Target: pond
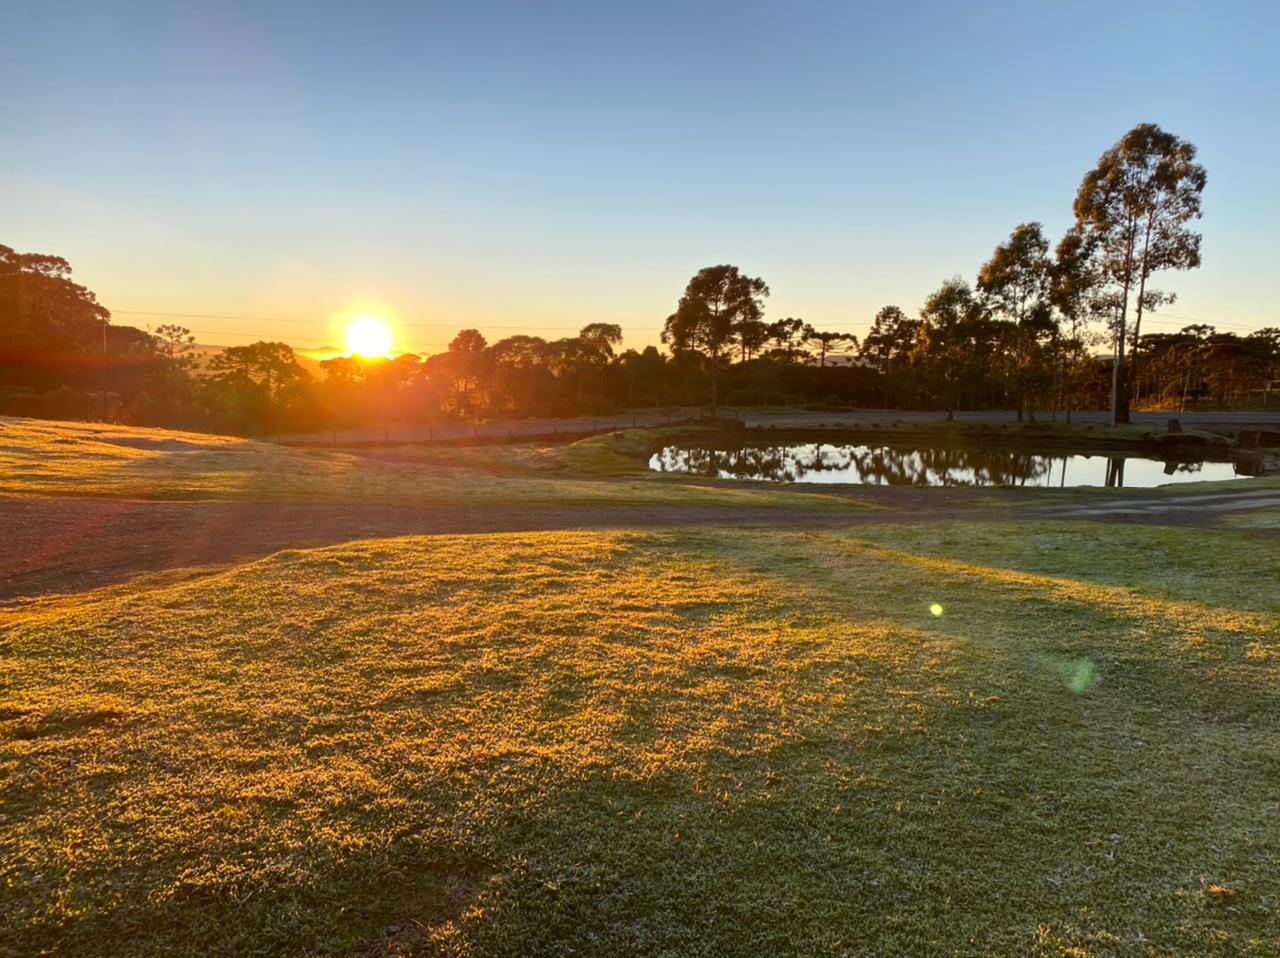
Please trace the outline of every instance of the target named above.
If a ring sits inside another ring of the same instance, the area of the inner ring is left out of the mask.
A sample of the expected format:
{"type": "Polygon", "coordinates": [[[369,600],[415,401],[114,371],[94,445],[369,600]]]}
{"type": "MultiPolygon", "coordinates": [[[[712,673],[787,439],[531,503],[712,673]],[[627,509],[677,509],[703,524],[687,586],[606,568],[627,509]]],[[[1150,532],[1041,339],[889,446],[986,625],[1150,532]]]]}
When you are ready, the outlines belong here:
{"type": "Polygon", "coordinates": [[[1151,487],[1174,483],[1244,478],[1232,462],[1167,460],[1150,456],[1115,453],[1034,452],[972,447],[944,447],[916,448],[878,444],[850,444],[812,442],[785,444],[745,444],[721,448],[680,445],[667,446],[650,457],[651,470],[732,479],[755,479],[784,482],[935,486],[1074,486],[1151,487]]]}

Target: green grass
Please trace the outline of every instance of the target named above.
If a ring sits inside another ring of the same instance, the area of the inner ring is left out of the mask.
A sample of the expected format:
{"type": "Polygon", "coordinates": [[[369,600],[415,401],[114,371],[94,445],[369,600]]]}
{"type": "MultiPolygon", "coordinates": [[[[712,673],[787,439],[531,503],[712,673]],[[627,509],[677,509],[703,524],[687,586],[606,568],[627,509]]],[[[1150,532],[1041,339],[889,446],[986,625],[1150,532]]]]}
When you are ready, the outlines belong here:
{"type": "Polygon", "coordinates": [[[1275,544],[1224,531],[1009,523],[989,528],[952,524],[865,528],[854,534],[785,532],[585,533],[394,539],[279,555],[232,570],[150,581],[12,607],[0,631],[0,955],[874,955],[1143,956],[1280,954],[1280,631],[1275,611],[1275,544]]]}
{"type": "Polygon", "coordinates": [[[1222,519],[1222,524],[1230,527],[1241,528],[1274,529],[1280,529],[1280,507],[1270,509],[1261,509],[1230,515],[1222,519]]]}
{"type": "Polygon", "coordinates": [[[579,472],[610,475],[636,474],[646,468],[645,460],[664,440],[681,438],[712,437],[717,434],[715,430],[703,427],[677,427],[673,428],[644,428],[627,430],[589,438],[575,443],[565,449],[558,459],[567,467],[579,472]]]}
{"type": "MultiPolygon", "coordinates": [[[[1160,598],[1196,601],[1208,596],[1235,609],[1280,614],[1280,589],[1259,588],[1259,583],[1280,582],[1280,550],[1257,546],[1239,547],[1240,537],[1195,532],[1175,527],[1134,525],[1117,531],[1102,524],[1058,521],[1016,522],[1004,520],[992,509],[988,521],[874,527],[861,534],[867,538],[923,555],[956,558],[994,568],[1086,580],[1114,587],[1135,589],[1160,598]],[[1123,548],[1107,548],[1110,541],[1123,542],[1123,548]]],[[[1234,516],[1244,525],[1257,511],[1234,516]]]]}

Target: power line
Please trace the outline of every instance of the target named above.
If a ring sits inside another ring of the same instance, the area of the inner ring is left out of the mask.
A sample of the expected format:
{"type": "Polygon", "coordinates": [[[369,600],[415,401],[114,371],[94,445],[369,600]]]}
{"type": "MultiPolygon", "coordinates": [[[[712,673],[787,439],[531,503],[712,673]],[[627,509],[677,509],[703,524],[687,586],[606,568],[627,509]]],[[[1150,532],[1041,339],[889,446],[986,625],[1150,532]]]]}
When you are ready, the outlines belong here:
{"type": "MultiPolygon", "coordinates": [[[[292,335],[288,338],[293,342],[310,343],[314,346],[303,345],[303,348],[319,348],[323,346],[332,346],[332,337],[296,336],[292,335]]],[[[251,335],[242,331],[199,329],[192,329],[191,332],[202,338],[208,336],[234,336],[238,337],[251,335]]],[[[411,343],[405,344],[418,348],[432,348],[447,349],[448,343],[411,343]]]]}
{"type": "MultiPolygon", "coordinates": [[[[117,309],[112,311],[113,315],[146,316],[187,319],[208,319],[281,324],[307,324],[312,325],[326,322],[324,320],[217,314],[197,314],[170,312],[117,309]]],[[[528,324],[523,325],[482,323],[478,325],[491,329],[515,329],[536,330],[579,331],[582,326],[548,326],[528,324]]],[[[422,323],[403,323],[397,322],[392,324],[400,328],[422,328],[461,329],[466,327],[457,323],[442,324],[422,323]]],[[[640,329],[643,327],[627,326],[622,329],[640,329]]]]}
{"type": "MultiPolygon", "coordinates": [[[[218,319],[257,323],[318,325],[326,321],[288,318],[219,314],[198,314],[174,312],[131,310],[112,310],[113,315],[157,317],[175,319],[218,319]]],[[[1180,322],[1204,323],[1216,327],[1252,331],[1262,326],[1246,323],[1207,320],[1202,318],[1164,312],[1166,313],[1148,313],[1144,318],[1147,322],[1176,324],[1180,322]]],[[[477,323],[474,328],[493,330],[578,331],[581,326],[553,326],[477,323]]],[[[457,323],[444,324],[422,323],[395,323],[396,328],[413,329],[447,329],[460,330],[467,327],[457,323]]],[[[255,334],[245,331],[193,329],[194,334],[220,336],[246,336],[255,334]]],[[[316,343],[328,344],[332,336],[310,336],[303,334],[289,334],[290,340],[306,340],[316,343]]],[[[849,324],[811,323],[812,327],[819,330],[846,330],[849,324]]],[[[622,326],[622,330],[641,331],[656,335],[661,331],[652,327],[622,326]]],[[[418,343],[419,348],[447,348],[448,343],[418,343]]]]}
{"type": "MultiPolygon", "coordinates": [[[[146,316],[179,319],[206,319],[281,324],[302,324],[313,325],[325,322],[324,320],[221,314],[198,314],[175,312],[114,309],[112,315],[135,316],[146,316]]],[[[532,324],[498,324],[480,322],[474,326],[485,329],[563,331],[579,332],[582,326],[551,326],[532,324]]],[[[397,322],[392,324],[398,328],[462,329],[468,327],[459,323],[407,323],[397,322]]],[[[845,328],[850,324],[826,323],[809,323],[815,329],[828,329],[845,328]]],[[[646,332],[661,331],[656,327],[623,325],[622,330],[638,330],[646,332]]]]}
{"type": "Polygon", "coordinates": [[[1155,321],[1168,319],[1204,323],[1209,325],[1251,330],[1256,327],[1252,324],[1246,324],[1221,321],[1215,321],[1201,318],[1169,313],[1152,314],[1143,317],[1155,321]]]}

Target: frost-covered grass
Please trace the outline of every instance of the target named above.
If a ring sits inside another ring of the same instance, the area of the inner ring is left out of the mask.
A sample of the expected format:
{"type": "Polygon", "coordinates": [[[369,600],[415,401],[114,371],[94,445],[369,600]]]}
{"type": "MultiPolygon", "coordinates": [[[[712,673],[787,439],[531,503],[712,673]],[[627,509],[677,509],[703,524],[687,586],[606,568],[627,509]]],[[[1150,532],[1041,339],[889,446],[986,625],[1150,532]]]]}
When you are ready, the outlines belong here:
{"type": "Polygon", "coordinates": [[[850,496],[722,485],[691,477],[677,481],[646,471],[640,459],[628,460],[629,469],[618,468],[618,442],[627,449],[648,439],[599,437],[562,447],[511,446],[467,448],[447,447],[405,447],[358,452],[296,448],[239,438],[169,430],[0,417],[0,495],[77,496],[173,500],[230,500],[338,503],[351,502],[416,505],[503,503],[595,505],[747,506],[845,509],[865,507],[850,496]]]}
{"type": "Polygon", "coordinates": [[[1280,944],[1280,654],[1275,544],[1230,532],[1059,523],[948,524],[865,527],[853,533],[748,532],[558,533],[381,540],[276,556],[220,573],[152,580],[10,608],[0,628],[0,955],[457,955],[1276,955],[1280,944]]]}
{"type": "Polygon", "coordinates": [[[1280,507],[1270,509],[1261,509],[1240,513],[1226,517],[1223,521],[1223,525],[1239,528],[1280,529],[1280,507]]]}

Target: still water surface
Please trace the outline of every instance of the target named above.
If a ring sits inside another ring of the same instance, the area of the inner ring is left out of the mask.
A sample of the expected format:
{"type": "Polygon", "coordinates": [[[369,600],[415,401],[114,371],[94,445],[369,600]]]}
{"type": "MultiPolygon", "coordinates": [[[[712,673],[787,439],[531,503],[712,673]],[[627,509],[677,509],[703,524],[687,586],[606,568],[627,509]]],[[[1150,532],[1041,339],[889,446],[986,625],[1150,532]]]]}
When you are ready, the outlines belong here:
{"type": "Polygon", "coordinates": [[[820,443],[802,443],[781,445],[746,445],[728,449],[671,445],[650,457],[651,470],[728,478],[792,482],[935,486],[1107,486],[1150,487],[1174,483],[1243,478],[1231,462],[1173,461],[1129,455],[1047,453],[956,447],[913,448],[879,445],[820,443]]]}

